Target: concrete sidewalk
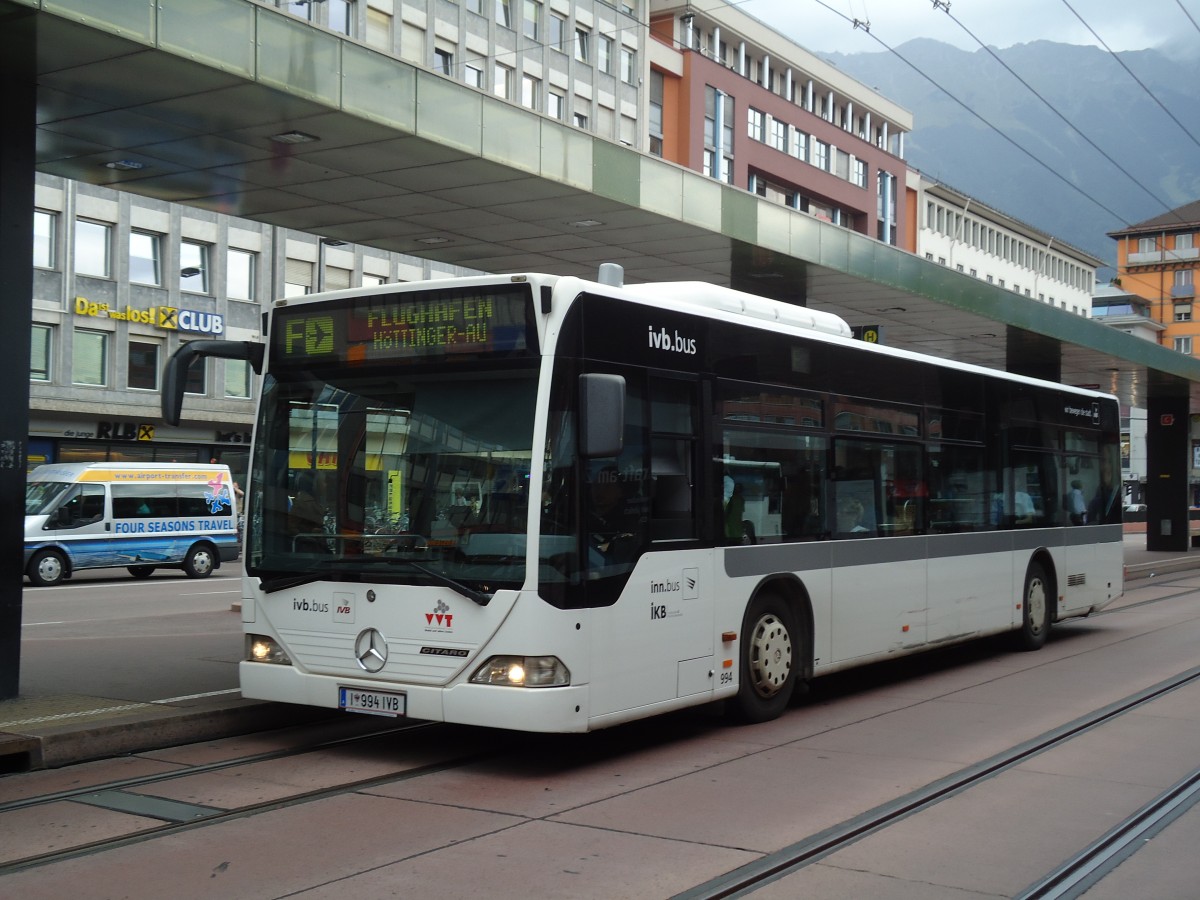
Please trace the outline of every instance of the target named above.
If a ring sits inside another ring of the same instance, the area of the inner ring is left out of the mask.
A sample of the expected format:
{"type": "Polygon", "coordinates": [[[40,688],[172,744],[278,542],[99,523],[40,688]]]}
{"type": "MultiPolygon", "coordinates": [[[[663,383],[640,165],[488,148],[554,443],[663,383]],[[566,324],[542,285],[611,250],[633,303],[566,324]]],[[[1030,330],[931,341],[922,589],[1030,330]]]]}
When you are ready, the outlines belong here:
{"type": "MultiPolygon", "coordinates": [[[[247,700],[235,692],[213,696],[199,696],[168,704],[136,702],[89,694],[43,697],[0,701],[0,774],[64,766],[88,760],[302,724],[343,715],[340,711],[247,700]]],[[[1126,583],[1192,569],[1200,569],[1200,550],[1192,549],[1180,552],[1153,552],[1146,550],[1145,532],[1126,531],[1124,542],[1126,583]]]]}

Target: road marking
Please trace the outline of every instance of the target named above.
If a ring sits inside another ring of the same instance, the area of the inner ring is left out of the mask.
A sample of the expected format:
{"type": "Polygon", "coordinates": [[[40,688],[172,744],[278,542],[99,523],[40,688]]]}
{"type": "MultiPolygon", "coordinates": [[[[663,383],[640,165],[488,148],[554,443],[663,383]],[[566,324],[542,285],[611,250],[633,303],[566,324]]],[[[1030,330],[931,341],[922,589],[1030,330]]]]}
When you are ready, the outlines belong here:
{"type": "Polygon", "coordinates": [[[222,594],[240,593],[240,589],[229,589],[219,591],[199,592],[187,593],[179,595],[181,597],[202,596],[222,594]]]}
{"type": "Polygon", "coordinates": [[[65,621],[49,621],[47,622],[26,622],[22,623],[23,627],[28,626],[57,625],[69,624],[65,621]]]}
{"type": "Polygon", "coordinates": [[[239,693],[240,689],[234,688],[182,696],[171,698],[151,701],[152,703],[163,704],[168,704],[183,701],[239,693]]]}

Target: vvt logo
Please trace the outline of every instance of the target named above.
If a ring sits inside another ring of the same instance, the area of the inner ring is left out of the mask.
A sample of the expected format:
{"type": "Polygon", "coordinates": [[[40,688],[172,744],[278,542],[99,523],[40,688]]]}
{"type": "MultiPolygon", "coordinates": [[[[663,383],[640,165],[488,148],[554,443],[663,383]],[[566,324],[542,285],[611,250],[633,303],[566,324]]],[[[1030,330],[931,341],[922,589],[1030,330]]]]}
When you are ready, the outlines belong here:
{"type": "Polygon", "coordinates": [[[657,349],[694,356],[697,352],[696,339],[683,337],[677,331],[672,334],[664,328],[656,330],[654,326],[648,326],[648,346],[653,349],[657,349]]]}

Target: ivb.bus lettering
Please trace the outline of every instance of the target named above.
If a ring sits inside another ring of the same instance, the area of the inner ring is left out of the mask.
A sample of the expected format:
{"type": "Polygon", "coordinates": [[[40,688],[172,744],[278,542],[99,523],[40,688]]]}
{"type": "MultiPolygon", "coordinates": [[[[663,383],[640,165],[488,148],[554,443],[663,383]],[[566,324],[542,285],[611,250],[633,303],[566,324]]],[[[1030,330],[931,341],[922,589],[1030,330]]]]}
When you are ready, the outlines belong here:
{"type": "Polygon", "coordinates": [[[648,326],[648,346],[653,349],[659,349],[694,356],[697,352],[696,338],[684,338],[676,331],[672,334],[665,328],[656,330],[654,326],[648,326]]]}

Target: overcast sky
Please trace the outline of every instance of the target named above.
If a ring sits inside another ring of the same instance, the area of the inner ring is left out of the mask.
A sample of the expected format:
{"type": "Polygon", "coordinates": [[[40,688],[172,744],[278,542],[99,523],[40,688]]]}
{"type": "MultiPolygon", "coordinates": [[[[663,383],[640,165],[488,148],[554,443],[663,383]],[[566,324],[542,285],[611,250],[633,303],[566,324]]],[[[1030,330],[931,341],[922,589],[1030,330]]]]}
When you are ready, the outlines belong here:
{"type": "Polygon", "coordinates": [[[1184,12],[1200,23],[1200,0],[987,0],[951,0],[949,11],[953,18],[927,0],[744,0],[737,3],[744,11],[777,29],[805,48],[817,52],[884,52],[879,40],[894,48],[913,38],[928,37],[973,51],[980,46],[972,35],[986,44],[1002,48],[1037,40],[1099,45],[1097,41],[1071,9],[1075,10],[1113,51],[1134,50],[1161,45],[1171,38],[1189,37],[1191,45],[1200,45],[1200,33],[1184,12]],[[854,19],[869,22],[874,39],[851,26],[854,19]]]}

